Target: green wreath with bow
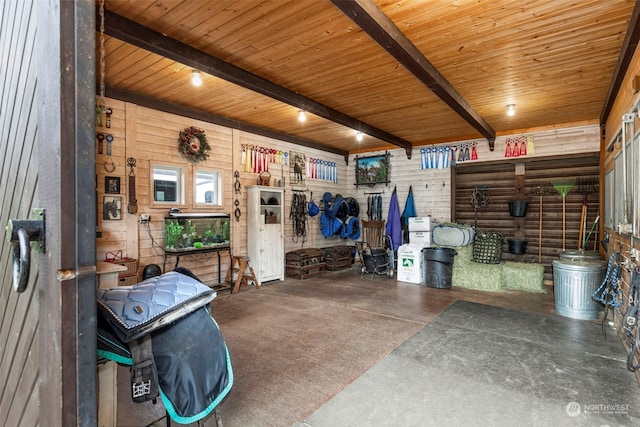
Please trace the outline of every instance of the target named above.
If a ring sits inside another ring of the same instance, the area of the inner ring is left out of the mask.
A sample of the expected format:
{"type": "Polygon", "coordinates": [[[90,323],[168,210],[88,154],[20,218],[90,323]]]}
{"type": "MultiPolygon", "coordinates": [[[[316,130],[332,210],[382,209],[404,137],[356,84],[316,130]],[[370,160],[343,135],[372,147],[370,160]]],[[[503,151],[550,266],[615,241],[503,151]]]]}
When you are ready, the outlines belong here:
{"type": "Polygon", "coordinates": [[[183,129],[180,133],[178,143],[178,149],[181,155],[187,160],[194,163],[204,161],[209,157],[208,153],[211,149],[206,138],[205,131],[193,126],[183,129]]]}

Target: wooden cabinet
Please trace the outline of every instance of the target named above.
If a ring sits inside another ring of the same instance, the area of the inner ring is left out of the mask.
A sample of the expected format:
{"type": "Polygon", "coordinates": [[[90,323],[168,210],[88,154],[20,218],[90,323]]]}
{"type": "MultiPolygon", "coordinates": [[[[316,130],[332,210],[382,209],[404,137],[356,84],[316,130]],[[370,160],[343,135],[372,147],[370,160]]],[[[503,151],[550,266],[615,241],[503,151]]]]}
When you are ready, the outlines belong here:
{"type": "Polygon", "coordinates": [[[254,271],[260,283],[273,280],[284,280],[284,189],[276,187],[262,186],[252,186],[247,188],[248,193],[247,208],[247,253],[254,271]]]}

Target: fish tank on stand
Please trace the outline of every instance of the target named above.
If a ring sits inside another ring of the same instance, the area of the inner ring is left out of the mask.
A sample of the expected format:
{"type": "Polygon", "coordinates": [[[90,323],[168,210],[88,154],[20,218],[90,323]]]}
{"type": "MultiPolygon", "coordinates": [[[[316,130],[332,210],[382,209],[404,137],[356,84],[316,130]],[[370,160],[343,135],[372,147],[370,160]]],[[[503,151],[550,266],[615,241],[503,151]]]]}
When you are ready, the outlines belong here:
{"type": "Polygon", "coordinates": [[[230,251],[230,228],[231,220],[229,214],[219,213],[171,213],[164,217],[164,254],[163,271],[164,273],[168,256],[173,256],[177,259],[173,268],[178,266],[181,256],[213,252],[218,252],[218,283],[220,284],[221,275],[220,262],[220,251],[230,251]]]}

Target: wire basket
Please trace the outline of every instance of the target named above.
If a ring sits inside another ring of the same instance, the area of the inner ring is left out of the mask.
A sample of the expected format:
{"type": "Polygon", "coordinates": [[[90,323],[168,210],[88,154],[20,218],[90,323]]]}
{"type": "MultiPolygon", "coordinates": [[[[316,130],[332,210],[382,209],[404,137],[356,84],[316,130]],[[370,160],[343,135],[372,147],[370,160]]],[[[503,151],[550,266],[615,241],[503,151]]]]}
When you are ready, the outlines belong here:
{"type": "Polygon", "coordinates": [[[137,275],[137,268],[138,264],[137,259],[134,259],[122,256],[122,251],[120,250],[115,253],[109,252],[106,254],[105,261],[108,262],[121,265],[127,268],[127,270],[119,272],[119,277],[134,275],[138,276],[137,275]]]}
{"type": "Polygon", "coordinates": [[[499,264],[501,259],[502,251],[502,246],[504,245],[505,241],[504,237],[499,233],[491,232],[478,232],[476,234],[473,246],[472,260],[479,263],[492,264],[499,264]]]}

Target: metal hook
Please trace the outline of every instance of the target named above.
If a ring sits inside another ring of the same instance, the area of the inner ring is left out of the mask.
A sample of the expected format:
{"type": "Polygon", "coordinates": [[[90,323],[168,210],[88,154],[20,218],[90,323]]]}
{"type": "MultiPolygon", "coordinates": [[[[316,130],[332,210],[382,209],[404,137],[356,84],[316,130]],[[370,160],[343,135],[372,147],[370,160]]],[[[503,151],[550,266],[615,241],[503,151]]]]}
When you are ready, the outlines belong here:
{"type": "Polygon", "coordinates": [[[41,242],[38,248],[44,252],[45,248],[45,223],[44,219],[45,213],[44,209],[34,209],[33,214],[38,219],[30,220],[9,220],[6,228],[7,234],[7,241],[13,243],[13,287],[16,292],[20,293],[24,292],[28,284],[30,273],[31,240],[41,242]]]}
{"type": "Polygon", "coordinates": [[[26,289],[30,274],[30,243],[26,230],[20,227],[17,232],[18,241],[13,243],[13,287],[16,292],[21,293],[26,289]]]}

